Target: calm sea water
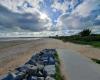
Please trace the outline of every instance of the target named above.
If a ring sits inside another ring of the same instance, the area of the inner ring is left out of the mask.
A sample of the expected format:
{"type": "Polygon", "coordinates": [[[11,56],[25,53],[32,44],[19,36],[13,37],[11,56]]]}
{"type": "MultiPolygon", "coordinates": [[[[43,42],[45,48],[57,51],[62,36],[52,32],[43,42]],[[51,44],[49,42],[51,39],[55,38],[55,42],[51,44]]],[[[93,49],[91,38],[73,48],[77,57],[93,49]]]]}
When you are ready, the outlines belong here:
{"type": "Polygon", "coordinates": [[[0,41],[10,41],[23,40],[36,40],[41,38],[15,38],[9,37],[11,38],[6,37],[8,38],[0,38],[0,41]]]}

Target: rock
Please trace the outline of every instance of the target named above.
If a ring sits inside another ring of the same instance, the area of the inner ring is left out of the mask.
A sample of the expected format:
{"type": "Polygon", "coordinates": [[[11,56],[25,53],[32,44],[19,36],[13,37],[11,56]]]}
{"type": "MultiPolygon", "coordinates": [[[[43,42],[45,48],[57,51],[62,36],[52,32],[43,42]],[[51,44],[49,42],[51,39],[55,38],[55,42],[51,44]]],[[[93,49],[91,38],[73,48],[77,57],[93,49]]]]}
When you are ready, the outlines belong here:
{"type": "Polygon", "coordinates": [[[15,69],[18,70],[18,71],[26,73],[27,72],[32,71],[32,72],[37,70],[37,66],[32,65],[28,64],[24,65],[18,68],[15,69]]]}
{"type": "Polygon", "coordinates": [[[56,53],[56,49],[45,49],[40,52],[46,53],[55,54],[56,53]]]}
{"type": "Polygon", "coordinates": [[[45,54],[41,55],[41,61],[46,65],[51,65],[55,64],[55,59],[53,54],[49,53],[43,53],[45,54]]]}
{"type": "Polygon", "coordinates": [[[7,77],[2,80],[56,80],[53,78],[56,72],[55,65],[56,61],[55,58],[54,54],[55,56],[56,50],[54,49],[45,49],[43,50],[39,53],[33,55],[29,61],[25,63],[26,64],[20,67],[16,68],[14,72],[9,73],[7,77]]]}
{"type": "Polygon", "coordinates": [[[47,76],[45,80],[55,80],[55,79],[49,76],[47,76]]]}
{"type": "Polygon", "coordinates": [[[54,76],[56,72],[55,65],[48,65],[44,67],[44,69],[47,73],[47,75],[52,76],[54,76]]]}
{"type": "Polygon", "coordinates": [[[36,65],[37,62],[35,60],[31,59],[26,63],[24,64],[28,64],[36,66],[37,64],[36,65]]]}
{"type": "Polygon", "coordinates": [[[37,68],[40,70],[41,70],[45,67],[43,66],[45,65],[37,64],[37,68]]]}
{"type": "Polygon", "coordinates": [[[37,80],[37,76],[31,76],[26,80],[37,80]]]}
{"type": "Polygon", "coordinates": [[[43,77],[37,77],[37,80],[45,80],[45,78],[43,77]]]}
{"type": "Polygon", "coordinates": [[[8,74],[8,76],[3,80],[22,80],[24,78],[25,74],[26,73],[20,72],[14,72],[16,73],[12,72],[8,74]]]}

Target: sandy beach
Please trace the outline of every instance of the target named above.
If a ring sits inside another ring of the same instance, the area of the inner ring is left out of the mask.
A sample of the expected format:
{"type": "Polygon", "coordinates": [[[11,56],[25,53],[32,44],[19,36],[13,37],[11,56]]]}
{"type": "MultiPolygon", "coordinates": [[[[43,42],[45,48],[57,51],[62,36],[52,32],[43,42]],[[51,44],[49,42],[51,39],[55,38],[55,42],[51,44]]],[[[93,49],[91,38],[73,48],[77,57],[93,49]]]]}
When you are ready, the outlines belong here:
{"type": "Polygon", "coordinates": [[[21,44],[20,42],[20,44],[12,45],[8,47],[4,47],[1,49],[0,50],[0,75],[2,75],[9,72],[9,71],[13,70],[17,67],[23,64],[30,59],[30,58],[34,53],[38,52],[43,49],[48,48],[57,48],[57,49],[61,48],[66,49],[70,49],[80,53],[81,54],[87,57],[92,58],[100,59],[100,50],[99,48],[95,48],[88,45],[84,45],[76,44],[68,42],[65,43],[59,40],[46,38],[41,38],[43,39],[31,40],[26,42],[26,41],[21,44]]]}

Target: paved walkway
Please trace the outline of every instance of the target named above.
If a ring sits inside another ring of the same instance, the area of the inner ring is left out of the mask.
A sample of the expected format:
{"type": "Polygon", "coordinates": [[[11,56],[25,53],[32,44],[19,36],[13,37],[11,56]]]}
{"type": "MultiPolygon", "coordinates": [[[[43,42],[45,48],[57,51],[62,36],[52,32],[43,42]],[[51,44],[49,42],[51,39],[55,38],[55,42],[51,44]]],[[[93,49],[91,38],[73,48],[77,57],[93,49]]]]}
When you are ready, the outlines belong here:
{"type": "Polygon", "coordinates": [[[62,61],[63,63],[64,61],[64,67],[66,72],[68,76],[68,80],[100,80],[100,65],[97,64],[93,62],[89,59],[78,53],[71,50],[65,49],[57,49],[59,56],[62,61]]]}

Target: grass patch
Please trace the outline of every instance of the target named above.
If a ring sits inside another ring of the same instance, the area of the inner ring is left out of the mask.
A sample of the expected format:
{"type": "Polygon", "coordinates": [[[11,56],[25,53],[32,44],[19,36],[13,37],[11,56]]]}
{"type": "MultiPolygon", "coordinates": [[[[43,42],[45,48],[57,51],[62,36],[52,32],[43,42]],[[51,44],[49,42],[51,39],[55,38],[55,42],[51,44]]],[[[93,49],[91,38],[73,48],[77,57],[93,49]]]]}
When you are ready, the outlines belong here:
{"type": "MultiPolygon", "coordinates": [[[[84,41],[80,41],[76,40],[78,41],[72,41],[72,43],[74,43],[86,45],[91,45],[91,46],[100,48],[100,42],[98,41],[88,41],[90,42],[86,41],[88,42],[84,41]]],[[[71,42],[70,40],[69,42],[71,42]]]]}
{"type": "Polygon", "coordinates": [[[69,42],[76,43],[80,44],[89,45],[100,48],[100,34],[92,34],[87,36],[83,36],[76,34],[78,35],[66,36],[56,36],[51,38],[53,38],[61,40],[65,42],[69,42]]]}
{"type": "Polygon", "coordinates": [[[62,78],[60,70],[59,65],[56,65],[56,69],[55,80],[63,80],[63,76],[62,78]]]}
{"type": "Polygon", "coordinates": [[[58,53],[56,51],[55,56],[56,60],[60,67],[60,62],[58,53]]]}
{"type": "Polygon", "coordinates": [[[97,63],[100,64],[100,60],[92,58],[91,60],[92,60],[97,63]]]}
{"type": "Polygon", "coordinates": [[[100,47],[100,42],[95,42],[91,43],[92,46],[96,47],[100,47]]]}
{"type": "Polygon", "coordinates": [[[60,69],[60,63],[59,56],[56,51],[55,57],[57,61],[57,63],[55,67],[56,67],[56,69],[55,80],[63,80],[63,79],[60,69]]]}

